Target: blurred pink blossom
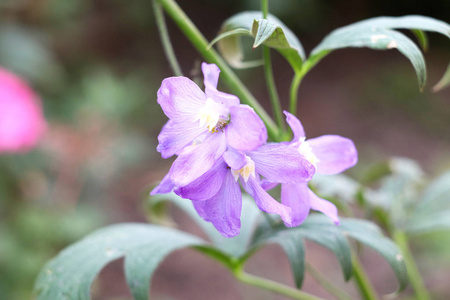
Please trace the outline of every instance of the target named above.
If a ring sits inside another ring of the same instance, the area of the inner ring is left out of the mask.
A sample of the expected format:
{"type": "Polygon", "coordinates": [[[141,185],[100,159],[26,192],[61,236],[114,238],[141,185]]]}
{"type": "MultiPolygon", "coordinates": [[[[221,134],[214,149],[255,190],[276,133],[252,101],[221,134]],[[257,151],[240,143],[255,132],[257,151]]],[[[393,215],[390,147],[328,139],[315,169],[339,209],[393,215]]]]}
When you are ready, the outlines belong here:
{"type": "Polygon", "coordinates": [[[35,146],[45,131],[46,127],[46,123],[43,114],[40,100],[33,90],[29,87],[25,81],[9,71],[0,67],[0,152],[21,152],[29,150],[35,146]]]}

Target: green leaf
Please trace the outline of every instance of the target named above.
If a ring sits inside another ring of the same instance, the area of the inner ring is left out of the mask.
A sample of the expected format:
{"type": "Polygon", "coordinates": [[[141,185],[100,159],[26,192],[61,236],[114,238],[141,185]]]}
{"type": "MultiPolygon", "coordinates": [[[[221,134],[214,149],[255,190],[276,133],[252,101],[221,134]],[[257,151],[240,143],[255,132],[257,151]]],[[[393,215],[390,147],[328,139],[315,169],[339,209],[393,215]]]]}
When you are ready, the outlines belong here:
{"type": "Polygon", "coordinates": [[[436,92],[440,91],[441,90],[450,85],[450,64],[449,64],[443,76],[437,84],[433,87],[433,91],[436,92]]]}
{"type": "MultiPolygon", "coordinates": [[[[305,58],[304,50],[300,42],[290,29],[283,24],[279,19],[272,15],[268,16],[267,20],[262,19],[262,13],[259,11],[247,11],[235,15],[226,20],[223,24],[219,36],[213,41],[218,43],[218,48],[222,55],[232,67],[238,68],[247,67],[243,61],[243,53],[240,38],[243,35],[252,35],[255,39],[254,47],[258,46],[262,43],[270,47],[277,49],[289,62],[294,70],[298,71],[301,67],[302,63],[305,58]]],[[[252,61],[250,65],[256,65],[252,61]]]]}
{"type": "Polygon", "coordinates": [[[415,35],[422,48],[423,51],[426,52],[428,51],[429,45],[428,39],[426,34],[424,31],[417,29],[412,29],[413,34],[415,35]]]}
{"type": "Polygon", "coordinates": [[[259,19],[253,21],[252,29],[252,33],[255,38],[253,49],[263,44],[278,50],[288,61],[295,71],[300,71],[305,57],[303,48],[299,41],[291,31],[283,24],[279,20],[275,21],[270,19],[270,16],[269,19],[259,19]]]}
{"type": "Polygon", "coordinates": [[[69,299],[86,300],[90,299],[90,289],[93,281],[102,268],[108,263],[121,257],[125,257],[125,273],[128,284],[133,295],[136,300],[144,300],[148,298],[149,283],[153,273],[161,261],[171,252],[181,248],[198,245],[205,245],[204,241],[194,236],[175,230],[154,225],[131,223],[110,226],[96,231],[78,242],[65,249],[45,266],[38,277],[35,288],[38,293],[37,300],[69,299]]]}
{"type": "Polygon", "coordinates": [[[169,201],[188,214],[191,219],[196,222],[199,227],[203,230],[214,245],[224,253],[237,258],[241,257],[247,252],[256,224],[256,220],[261,213],[254,203],[253,199],[246,195],[243,195],[243,202],[240,234],[232,238],[223,237],[212,224],[203,220],[198,214],[194,208],[191,200],[184,199],[173,193],[151,196],[149,199],[150,209],[158,208],[161,202],[169,201]]]}
{"type": "Polygon", "coordinates": [[[448,210],[446,211],[438,212],[425,215],[421,216],[412,216],[408,221],[404,229],[410,234],[416,235],[425,234],[438,231],[446,230],[450,230],[450,211],[448,210]]]}
{"type": "Polygon", "coordinates": [[[431,31],[443,34],[450,38],[450,25],[446,23],[432,18],[420,16],[405,16],[403,17],[382,17],[361,21],[335,30],[326,37],[312,52],[312,59],[316,56],[323,57],[326,51],[349,47],[368,47],[374,49],[382,50],[396,48],[410,60],[416,72],[421,90],[426,82],[426,71],[424,59],[420,51],[411,40],[402,34],[390,29],[407,29],[414,30],[431,31]]]}
{"type": "Polygon", "coordinates": [[[342,219],[340,229],[348,236],[373,249],[383,256],[393,269],[399,282],[399,291],[405,288],[408,282],[407,272],[403,257],[400,250],[396,244],[389,239],[383,236],[382,232],[375,224],[368,221],[355,219],[342,219]]]}
{"type": "Polygon", "coordinates": [[[422,200],[415,210],[415,214],[420,215],[431,213],[439,212],[445,210],[450,210],[450,171],[446,172],[432,182],[423,192],[422,200]]]}

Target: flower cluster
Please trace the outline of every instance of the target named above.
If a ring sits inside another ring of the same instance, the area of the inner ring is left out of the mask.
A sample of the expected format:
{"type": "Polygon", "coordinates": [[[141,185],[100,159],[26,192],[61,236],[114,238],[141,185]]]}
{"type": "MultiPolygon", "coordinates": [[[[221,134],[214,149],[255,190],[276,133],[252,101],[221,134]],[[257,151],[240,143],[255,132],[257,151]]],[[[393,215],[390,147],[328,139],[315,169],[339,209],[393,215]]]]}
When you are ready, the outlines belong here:
{"type": "Polygon", "coordinates": [[[338,173],[354,165],[357,160],[357,152],[352,141],[343,137],[331,135],[323,136],[306,141],[302,125],[296,117],[286,112],[287,121],[294,133],[292,142],[274,143],[267,143],[267,132],[263,122],[250,106],[240,104],[238,97],[216,90],[220,71],[217,65],[202,63],[204,77],[205,93],[190,79],[183,77],[172,77],[164,80],[158,92],[158,102],[170,120],[166,123],[158,137],[159,144],[157,149],[164,158],[178,155],[169,172],[151,194],[166,193],[173,191],[181,197],[192,200],[195,208],[201,217],[212,223],[221,234],[229,238],[239,233],[242,202],[241,187],[253,197],[258,207],[265,212],[278,214],[287,226],[297,226],[305,219],[311,209],[321,211],[338,223],[337,209],[333,204],[316,196],[308,187],[308,183],[316,172],[326,174],[338,173]],[[266,191],[281,183],[281,203],[272,198],[266,191]]]}
{"type": "Polygon", "coordinates": [[[40,101],[38,97],[24,81],[6,69],[0,68],[0,152],[20,152],[28,150],[35,146],[43,134],[46,128],[46,123],[43,114],[40,101]]]}

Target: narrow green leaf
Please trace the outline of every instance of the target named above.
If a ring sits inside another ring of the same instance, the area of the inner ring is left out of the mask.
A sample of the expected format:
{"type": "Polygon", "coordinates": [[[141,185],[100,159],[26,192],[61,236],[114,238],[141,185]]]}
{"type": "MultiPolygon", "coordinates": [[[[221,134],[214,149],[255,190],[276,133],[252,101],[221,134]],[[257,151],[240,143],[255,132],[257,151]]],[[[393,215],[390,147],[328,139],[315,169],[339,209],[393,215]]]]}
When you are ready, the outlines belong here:
{"type": "Polygon", "coordinates": [[[443,211],[444,210],[450,210],[450,170],[440,176],[436,179],[427,187],[423,193],[422,200],[416,208],[415,213],[420,216],[425,214],[443,211]]]}
{"type": "Polygon", "coordinates": [[[194,236],[175,230],[154,225],[131,223],[110,226],[96,231],[78,242],[65,249],[56,257],[46,264],[39,275],[34,289],[38,292],[37,300],[67,299],[90,300],[90,288],[95,277],[106,264],[121,257],[125,257],[125,272],[130,289],[136,300],[148,300],[149,282],[154,271],[160,262],[170,253],[178,249],[196,245],[204,245],[204,241],[194,236]]]}
{"type": "Polygon", "coordinates": [[[375,224],[368,221],[355,219],[343,219],[339,228],[350,237],[373,249],[383,256],[393,269],[399,282],[399,291],[405,288],[408,282],[406,266],[400,250],[396,244],[389,239],[383,236],[382,232],[375,224]]]}
{"type": "Polygon", "coordinates": [[[241,218],[241,229],[240,234],[232,238],[223,237],[212,224],[203,220],[194,209],[191,200],[184,199],[173,193],[151,196],[149,199],[149,203],[151,207],[158,207],[159,203],[166,201],[168,201],[174,204],[188,214],[191,219],[196,222],[199,227],[203,230],[214,245],[224,253],[238,258],[242,256],[247,252],[253,232],[256,226],[256,221],[260,213],[253,200],[249,196],[243,195],[242,216],[246,216],[241,218]]]}
{"type": "Polygon", "coordinates": [[[428,39],[426,34],[424,31],[417,29],[412,29],[413,34],[415,35],[422,48],[423,51],[426,52],[428,51],[429,45],[428,39]]]}
{"type": "Polygon", "coordinates": [[[450,64],[449,64],[443,76],[437,84],[433,87],[433,91],[436,92],[437,92],[449,86],[450,84],[450,64]]]}
{"type": "Polygon", "coordinates": [[[235,31],[243,34],[233,34],[225,36],[217,41],[219,50],[230,65],[241,69],[243,65],[247,66],[243,60],[243,53],[240,41],[240,36],[245,35],[249,32],[259,40],[255,41],[254,48],[263,43],[268,46],[277,49],[289,62],[295,70],[299,70],[305,57],[304,51],[300,42],[290,29],[285,26],[279,19],[272,15],[268,16],[267,20],[263,20],[261,11],[247,11],[235,15],[226,20],[223,24],[219,37],[230,31],[235,31]],[[258,25],[262,20],[263,27],[258,25]],[[267,36],[270,31],[271,33],[267,36]]]}
{"type": "Polygon", "coordinates": [[[428,214],[423,216],[414,216],[409,219],[407,225],[406,223],[405,229],[409,235],[410,234],[417,235],[429,233],[437,231],[450,230],[450,211],[449,210],[445,211],[428,214]]]}

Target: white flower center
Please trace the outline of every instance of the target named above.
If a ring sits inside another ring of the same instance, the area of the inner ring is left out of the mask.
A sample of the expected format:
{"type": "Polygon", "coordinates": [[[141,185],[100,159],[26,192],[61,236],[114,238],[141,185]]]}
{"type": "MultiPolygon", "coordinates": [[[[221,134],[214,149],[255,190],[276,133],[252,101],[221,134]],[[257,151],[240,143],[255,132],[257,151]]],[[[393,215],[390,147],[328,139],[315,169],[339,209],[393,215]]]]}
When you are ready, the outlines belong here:
{"type": "Polygon", "coordinates": [[[255,172],[255,164],[253,160],[250,157],[246,156],[245,155],[246,164],[244,167],[238,170],[235,170],[231,169],[232,175],[233,175],[235,180],[237,181],[239,177],[239,175],[242,176],[245,181],[246,182],[247,182],[251,174],[254,177],[256,177],[255,172]]]}
{"type": "Polygon", "coordinates": [[[314,154],[311,147],[307,141],[305,141],[305,137],[302,137],[299,142],[300,144],[298,150],[300,154],[312,164],[313,164],[315,167],[320,160],[314,155],[314,154]]]}
{"type": "Polygon", "coordinates": [[[228,124],[229,120],[229,113],[228,109],[224,106],[216,102],[213,99],[209,98],[206,101],[204,106],[200,109],[198,114],[196,120],[199,120],[199,125],[203,128],[205,125],[209,132],[213,133],[217,132],[222,129],[228,124]]]}

